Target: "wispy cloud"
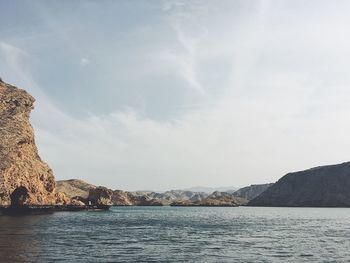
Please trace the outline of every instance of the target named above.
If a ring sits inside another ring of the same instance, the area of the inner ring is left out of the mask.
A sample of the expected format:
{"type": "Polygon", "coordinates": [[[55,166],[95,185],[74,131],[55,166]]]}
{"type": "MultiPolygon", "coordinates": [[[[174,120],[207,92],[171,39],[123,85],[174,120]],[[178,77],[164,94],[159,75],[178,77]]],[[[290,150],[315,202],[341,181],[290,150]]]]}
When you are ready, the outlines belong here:
{"type": "Polygon", "coordinates": [[[195,90],[201,94],[205,94],[205,88],[201,82],[200,78],[197,71],[197,54],[198,46],[202,40],[202,36],[206,34],[206,29],[198,24],[195,29],[196,33],[186,31],[186,23],[187,19],[190,15],[187,10],[189,3],[181,1],[170,1],[168,2],[163,2],[163,10],[169,14],[167,20],[175,34],[177,43],[174,48],[162,50],[162,58],[164,58],[167,63],[172,63],[176,66],[178,74],[188,83],[188,87],[195,90]]]}
{"type": "MultiPolygon", "coordinates": [[[[116,188],[137,189],[159,189],[187,187],[194,185],[241,185],[274,181],[286,172],[321,164],[348,160],[350,123],[346,122],[349,115],[350,79],[347,73],[350,38],[345,34],[349,19],[345,11],[349,6],[331,7],[323,2],[316,6],[291,5],[287,2],[207,1],[193,2],[183,1],[166,2],[155,20],[143,17],[142,26],[148,21],[147,30],[130,33],[128,28],[114,32],[115,21],[111,35],[89,47],[89,39],[101,31],[80,30],[70,38],[64,35],[62,43],[69,42],[69,54],[63,47],[57,59],[52,52],[49,38],[47,53],[31,52],[36,43],[19,41],[20,45],[4,40],[0,43],[0,74],[3,79],[28,90],[38,99],[32,117],[41,154],[55,170],[57,178],[79,178],[116,188]],[[162,115],[161,121],[143,111],[144,104],[151,108],[155,102],[161,102],[154,109],[162,115]],[[183,110],[174,117],[163,113],[165,107],[170,103],[183,110]],[[70,108],[58,102],[71,98],[70,108]],[[40,75],[48,74],[45,86],[40,75]],[[93,75],[86,76],[87,70],[95,70],[93,75]],[[325,17],[331,18],[326,25],[322,24],[325,17]],[[61,81],[69,77],[71,82],[61,81]],[[123,96],[129,100],[117,100],[123,96]],[[88,99],[93,102],[82,105],[88,99]],[[87,51],[94,50],[93,56],[87,51]],[[88,65],[84,70],[79,66],[88,65]]],[[[50,29],[61,32],[60,22],[50,21],[51,17],[47,14],[44,18],[50,29]]],[[[139,19],[115,16],[128,26],[139,19]]],[[[106,9],[101,5],[101,17],[105,17],[106,9]]],[[[111,26],[109,19],[102,29],[111,26]]],[[[93,4],[94,15],[99,4],[93,4]]]]}

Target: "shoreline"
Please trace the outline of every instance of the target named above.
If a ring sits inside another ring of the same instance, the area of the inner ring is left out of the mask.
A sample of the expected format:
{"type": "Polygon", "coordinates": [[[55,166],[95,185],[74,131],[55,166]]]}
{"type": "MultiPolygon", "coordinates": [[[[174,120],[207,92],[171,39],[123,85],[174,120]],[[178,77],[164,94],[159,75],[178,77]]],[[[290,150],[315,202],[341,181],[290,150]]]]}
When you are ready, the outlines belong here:
{"type": "Polygon", "coordinates": [[[68,212],[91,211],[108,211],[110,208],[110,206],[102,205],[98,206],[92,205],[79,206],[71,205],[27,205],[29,206],[24,206],[16,207],[12,206],[0,207],[0,215],[10,215],[33,214],[42,214],[58,212],[68,212]]]}

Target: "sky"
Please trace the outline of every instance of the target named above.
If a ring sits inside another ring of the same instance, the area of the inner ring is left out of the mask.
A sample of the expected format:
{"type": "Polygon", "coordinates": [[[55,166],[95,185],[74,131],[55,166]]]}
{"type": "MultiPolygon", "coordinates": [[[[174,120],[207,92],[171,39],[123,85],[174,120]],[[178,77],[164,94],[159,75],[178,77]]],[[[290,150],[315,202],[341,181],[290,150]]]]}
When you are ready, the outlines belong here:
{"type": "Polygon", "coordinates": [[[240,187],[252,184],[274,182],[287,173],[321,165],[350,161],[350,33],[350,1],[288,1],[212,0],[190,1],[127,0],[78,1],[0,0],[1,19],[0,28],[0,77],[7,82],[27,90],[36,98],[36,106],[31,116],[41,157],[53,168],[56,179],[76,178],[115,189],[136,190],[161,190],[203,186],[213,187],[226,186],[240,187]]]}

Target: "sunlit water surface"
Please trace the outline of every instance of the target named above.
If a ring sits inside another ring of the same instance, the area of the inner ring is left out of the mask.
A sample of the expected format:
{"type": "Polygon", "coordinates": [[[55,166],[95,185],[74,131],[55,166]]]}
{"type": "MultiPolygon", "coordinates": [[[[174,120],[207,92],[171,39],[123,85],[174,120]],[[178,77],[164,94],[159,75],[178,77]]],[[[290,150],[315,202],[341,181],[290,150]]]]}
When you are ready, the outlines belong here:
{"type": "Polygon", "coordinates": [[[107,212],[62,212],[46,215],[12,217],[8,216],[0,216],[0,262],[194,262],[350,262],[350,209],[326,208],[260,208],[248,207],[230,208],[132,207],[119,207],[107,212]]]}

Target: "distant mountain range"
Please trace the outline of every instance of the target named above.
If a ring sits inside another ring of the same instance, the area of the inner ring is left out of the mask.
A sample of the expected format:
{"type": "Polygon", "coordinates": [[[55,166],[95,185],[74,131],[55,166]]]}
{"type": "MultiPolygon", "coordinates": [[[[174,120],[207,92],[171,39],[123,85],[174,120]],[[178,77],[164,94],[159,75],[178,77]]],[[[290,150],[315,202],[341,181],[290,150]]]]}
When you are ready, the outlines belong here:
{"type": "MultiPolygon", "coordinates": [[[[249,198],[256,197],[266,186],[253,185],[248,187],[242,188],[240,192],[236,192],[233,187],[222,187],[218,188],[200,187],[196,187],[185,190],[171,190],[163,192],[141,191],[130,192],[119,190],[112,190],[112,203],[118,206],[141,205],[145,206],[152,205],[165,205],[188,206],[235,206],[247,204],[250,199],[246,199],[249,198]],[[230,190],[226,192],[217,190],[226,190],[230,190]]],[[[56,181],[56,190],[63,193],[69,198],[84,202],[84,201],[89,195],[89,191],[92,189],[96,189],[96,186],[77,179],[73,179],[69,180],[56,181]]]]}
{"type": "Polygon", "coordinates": [[[193,187],[184,189],[181,189],[185,191],[197,192],[201,192],[208,193],[208,194],[212,193],[216,191],[221,192],[233,192],[239,189],[240,188],[232,186],[226,187],[209,187],[195,186],[197,187],[193,187]]]}

